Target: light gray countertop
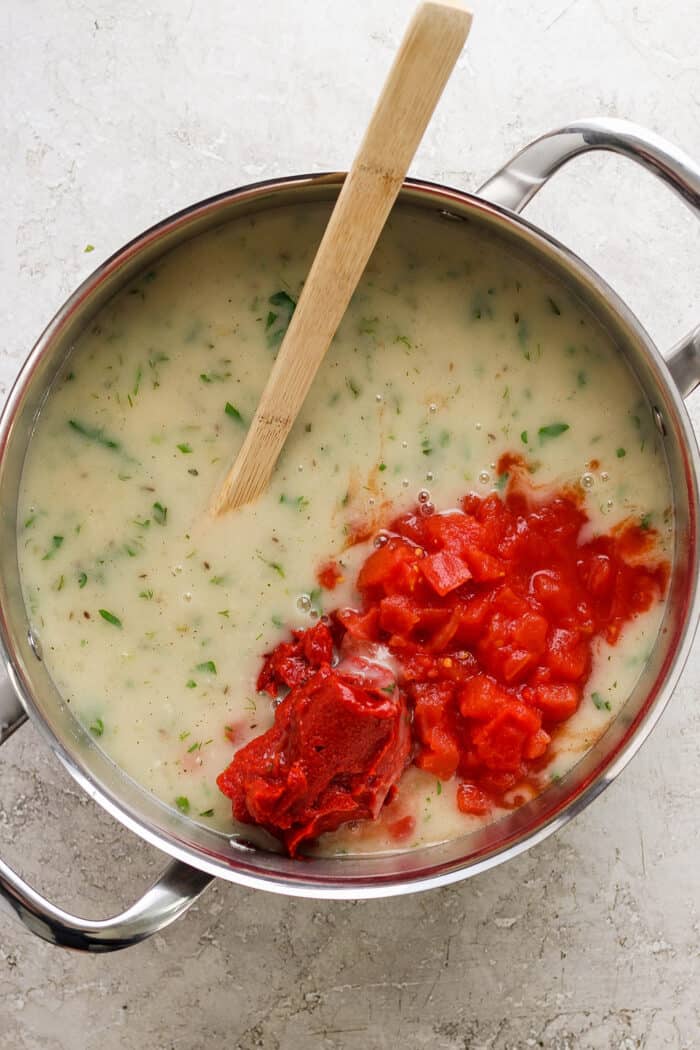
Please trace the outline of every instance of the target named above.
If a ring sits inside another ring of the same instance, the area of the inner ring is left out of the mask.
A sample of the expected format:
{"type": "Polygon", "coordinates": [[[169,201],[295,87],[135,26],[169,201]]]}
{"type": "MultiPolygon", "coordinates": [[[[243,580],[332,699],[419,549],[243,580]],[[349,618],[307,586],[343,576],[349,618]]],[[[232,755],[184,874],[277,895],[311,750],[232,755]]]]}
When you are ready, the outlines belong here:
{"type": "MultiPolygon", "coordinates": [[[[50,948],[0,917],[0,1050],[200,1050],[218,1047],[463,1050],[693,1048],[700,1046],[700,725],[698,644],[662,723],[619,781],[562,832],[504,867],[442,891],[370,903],[327,903],[287,899],[216,883],[177,926],[141,946],[109,957],[84,957],[50,948]]],[[[44,325],[69,292],[96,264],[141,229],[190,202],[236,185],[284,173],[347,168],[413,1],[268,0],[255,4],[234,0],[6,0],[0,6],[1,149],[4,190],[0,205],[1,394],[44,325]]],[[[529,139],[555,125],[587,115],[623,116],[646,125],[700,158],[700,8],[694,0],[535,0],[530,4],[476,0],[472,37],[412,169],[412,174],[472,189],[529,139]]],[[[663,349],[700,319],[700,228],[670,192],[624,161],[597,154],[573,164],[531,205],[527,215],[573,247],[619,290],[663,349]]],[[[32,727],[24,727],[0,753],[0,852],[61,904],[95,916],[123,907],[155,875],[162,858],[92,804],[52,758],[32,727]]],[[[700,394],[689,405],[699,426],[700,394]]]]}

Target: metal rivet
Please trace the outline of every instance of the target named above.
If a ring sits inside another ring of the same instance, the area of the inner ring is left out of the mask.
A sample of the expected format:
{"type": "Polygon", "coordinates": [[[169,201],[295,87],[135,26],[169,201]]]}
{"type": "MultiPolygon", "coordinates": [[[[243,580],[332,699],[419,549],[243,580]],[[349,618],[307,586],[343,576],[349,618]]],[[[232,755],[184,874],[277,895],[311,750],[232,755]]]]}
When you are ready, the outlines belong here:
{"type": "Polygon", "coordinates": [[[31,629],[28,632],[28,639],[30,646],[38,660],[42,661],[43,657],[41,643],[37,636],[36,637],[31,629]]]}
{"type": "Polygon", "coordinates": [[[652,415],[657,429],[664,438],[667,433],[663,417],[659,409],[655,405],[652,408],[652,415]]]}

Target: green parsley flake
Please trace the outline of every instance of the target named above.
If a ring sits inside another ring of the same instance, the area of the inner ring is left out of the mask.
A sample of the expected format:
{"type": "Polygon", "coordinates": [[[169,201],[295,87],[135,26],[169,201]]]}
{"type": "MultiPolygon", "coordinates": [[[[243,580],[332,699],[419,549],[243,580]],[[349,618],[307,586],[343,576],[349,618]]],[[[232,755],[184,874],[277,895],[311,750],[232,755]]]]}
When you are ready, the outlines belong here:
{"type": "Polygon", "coordinates": [[[229,402],[226,402],[225,408],[225,412],[229,417],[233,419],[240,424],[244,425],[244,421],[242,416],[239,410],[233,405],[229,402]]]}
{"type": "Polygon", "coordinates": [[[184,814],[188,814],[190,810],[190,804],[189,799],[185,796],[178,796],[175,800],[176,805],[178,809],[184,814]]]}
{"type": "Polygon", "coordinates": [[[115,615],[109,611],[104,609],[100,609],[99,614],[104,620],[115,627],[122,628],[122,623],[120,619],[115,615]]]}
{"type": "Polygon", "coordinates": [[[51,547],[43,557],[42,560],[51,560],[63,544],[64,537],[60,535],[53,535],[51,542],[51,547]]]}
{"type": "Polygon", "coordinates": [[[77,420],[71,419],[67,422],[71,429],[85,438],[113,451],[117,451],[121,450],[121,443],[105,434],[102,428],[83,423],[77,420]]]}
{"type": "Polygon", "coordinates": [[[570,429],[569,424],[559,422],[555,422],[539,428],[538,433],[540,440],[540,444],[544,444],[548,440],[556,438],[570,429]]]}

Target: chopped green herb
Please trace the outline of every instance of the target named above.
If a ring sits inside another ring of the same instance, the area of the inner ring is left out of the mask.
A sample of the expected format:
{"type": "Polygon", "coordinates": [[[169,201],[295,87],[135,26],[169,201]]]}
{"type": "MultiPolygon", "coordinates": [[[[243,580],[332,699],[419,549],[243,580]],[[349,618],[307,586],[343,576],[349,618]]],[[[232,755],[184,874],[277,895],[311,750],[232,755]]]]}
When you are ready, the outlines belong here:
{"type": "Polygon", "coordinates": [[[65,582],[65,578],[63,574],[61,574],[54,587],[55,591],[60,591],[63,589],[65,582]]]}
{"type": "Polygon", "coordinates": [[[33,523],[34,523],[36,519],[36,515],[30,515],[24,522],[24,528],[26,529],[30,528],[33,523]]]}
{"type": "Polygon", "coordinates": [[[190,736],[190,731],[184,731],[179,734],[179,737],[180,741],[184,741],[186,738],[190,736]]]}
{"type": "Polygon", "coordinates": [[[193,450],[189,443],[178,443],[177,448],[184,454],[191,454],[193,450]]]}
{"type": "Polygon", "coordinates": [[[385,693],[390,696],[394,694],[396,689],[396,683],[394,682],[388,686],[381,689],[381,691],[385,693]]]}
{"type": "Polygon", "coordinates": [[[139,592],[139,597],[145,600],[152,600],[154,595],[153,589],[147,589],[139,592]]]}
{"type": "Polygon", "coordinates": [[[99,612],[100,616],[107,622],[114,626],[121,628],[122,624],[121,620],[115,615],[109,611],[104,609],[100,609],[99,612]]]}
{"type": "Polygon", "coordinates": [[[200,811],[199,816],[202,817],[209,817],[213,816],[214,812],[213,808],[208,809],[203,811],[200,811]]]}
{"type": "Polygon", "coordinates": [[[87,244],[86,244],[83,250],[84,253],[89,253],[95,250],[93,245],[89,243],[87,244]]]}
{"type": "Polygon", "coordinates": [[[626,456],[626,452],[625,448],[621,447],[617,448],[616,453],[617,458],[623,458],[626,456]]]}
{"type": "Polygon", "coordinates": [[[506,471],[500,474],[499,474],[495,482],[495,486],[498,491],[503,491],[507,484],[509,477],[509,473],[506,471]]]}
{"type": "Polygon", "coordinates": [[[381,462],[378,467],[378,471],[382,472],[386,471],[387,467],[386,463],[382,462],[381,462]]]}
{"type": "Polygon", "coordinates": [[[561,310],[556,302],[553,298],[548,296],[547,299],[552,313],[558,316],[561,314],[561,310]]]}
{"type": "Polygon", "coordinates": [[[110,437],[105,434],[103,428],[89,425],[73,419],[68,420],[69,427],[88,440],[92,441],[104,447],[118,452],[122,447],[120,442],[110,437]]]}
{"type": "Polygon", "coordinates": [[[195,666],[195,670],[199,672],[208,673],[215,675],[217,674],[217,670],[216,665],[213,660],[209,660],[199,664],[195,666]]]}
{"type": "Polygon", "coordinates": [[[91,733],[97,737],[101,737],[104,732],[104,724],[102,718],[96,717],[89,727],[91,733]]]}
{"type": "Polygon", "coordinates": [[[165,525],[167,520],[168,508],[164,506],[159,502],[155,502],[152,506],[154,520],[160,525],[165,525]]]}
{"type": "Polygon", "coordinates": [[[431,455],[433,451],[430,441],[426,436],[421,442],[421,446],[422,454],[426,456],[431,455]]]}
{"type": "Polygon", "coordinates": [[[186,688],[191,689],[192,689],[196,688],[197,684],[195,680],[191,679],[189,679],[186,684],[186,688]]]}
{"type": "Polygon", "coordinates": [[[266,565],[278,574],[280,577],[285,578],[285,573],[281,564],[277,562],[266,559],[260,552],[256,552],[259,559],[266,565]]]}
{"type": "Polygon", "coordinates": [[[274,615],[270,618],[272,623],[276,628],[280,629],[284,626],[284,622],[282,618],[278,615],[274,615]]]}
{"type": "Polygon", "coordinates": [[[59,550],[63,543],[64,537],[60,535],[53,535],[51,543],[51,547],[43,557],[42,560],[49,560],[54,557],[55,553],[59,550]]]}
{"type": "Polygon", "coordinates": [[[220,575],[216,575],[211,577],[209,582],[213,585],[219,586],[225,583],[226,577],[220,575]]]}
{"type": "Polygon", "coordinates": [[[543,444],[550,439],[556,438],[570,429],[569,424],[559,422],[555,422],[539,428],[538,433],[540,439],[540,443],[543,444]]]}
{"type": "Polygon", "coordinates": [[[442,782],[439,780],[437,780],[436,785],[436,791],[437,795],[441,795],[442,791],[442,782]]]}
{"type": "Polygon", "coordinates": [[[189,799],[185,796],[178,796],[175,800],[176,805],[179,810],[184,814],[189,813],[190,808],[190,804],[189,799]]]}
{"type": "Polygon", "coordinates": [[[192,753],[197,750],[201,749],[201,742],[198,741],[194,743],[187,749],[187,753],[192,753]]]}
{"type": "Polygon", "coordinates": [[[270,349],[276,349],[281,342],[289,325],[296,306],[295,300],[285,291],[279,291],[270,296],[268,301],[271,306],[277,307],[280,312],[284,311],[281,317],[279,313],[268,312],[265,323],[267,336],[267,344],[270,349]]]}
{"type": "Polygon", "coordinates": [[[350,377],[346,377],[346,384],[350,390],[354,398],[359,398],[361,391],[354,380],[350,377]]]}
{"type": "Polygon", "coordinates": [[[597,692],[592,692],[592,699],[595,706],[598,710],[602,710],[611,711],[611,706],[610,701],[601,696],[601,694],[597,692]]]}
{"type": "Polygon", "coordinates": [[[86,573],[84,571],[79,574],[78,579],[78,584],[81,589],[85,587],[88,578],[86,573]]]}
{"type": "Polygon", "coordinates": [[[526,445],[527,445],[528,441],[528,431],[524,429],[521,433],[520,438],[522,443],[526,445]]]}
{"type": "Polygon", "coordinates": [[[229,402],[226,402],[225,408],[225,412],[229,417],[233,419],[237,422],[243,424],[244,422],[243,418],[241,414],[237,408],[229,402]]]}
{"type": "Polygon", "coordinates": [[[284,493],[280,495],[279,502],[282,504],[290,506],[300,511],[306,509],[309,505],[309,500],[302,495],[295,497],[287,497],[284,493]]]}
{"type": "Polygon", "coordinates": [[[269,297],[269,303],[274,306],[284,307],[293,313],[297,305],[295,300],[285,291],[278,291],[269,297]]]}
{"type": "Polygon", "coordinates": [[[640,527],[644,530],[649,530],[651,526],[651,514],[647,513],[640,518],[640,527]]]}

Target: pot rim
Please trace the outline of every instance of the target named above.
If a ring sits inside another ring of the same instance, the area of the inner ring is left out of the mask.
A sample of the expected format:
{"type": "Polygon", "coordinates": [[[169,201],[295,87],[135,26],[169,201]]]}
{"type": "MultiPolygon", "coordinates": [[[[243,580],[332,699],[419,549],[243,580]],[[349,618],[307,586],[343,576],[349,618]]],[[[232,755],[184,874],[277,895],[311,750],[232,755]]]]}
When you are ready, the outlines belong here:
{"type": "MultiPolygon", "coordinates": [[[[602,758],[593,774],[571,794],[560,785],[546,789],[552,801],[541,822],[457,861],[441,862],[435,856],[440,847],[426,846],[394,857],[426,857],[426,865],[408,873],[395,872],[362,877],[352,873],[352,865],[342,859],[335,863],[346,867],[330,877],[313,875],[314,862],[289,861],[290,872],[272,871],[254,862],[271,854],[238,848],[241,856],[221,855],[193,845],[177,832],[178,817],[169,832],[131,811],[121,797],[98,782],[75,749],[57,735],[35,703],[31,683],[18,658],[4,607],[0,607],[0,644],[11,679],[26,710],[64,766],[87,793],[121,823],[167,854],[210,874],[250,887],[296,896],[331,899],[370,898],[414,892],[448,884],[479,873],[516,856],[555,832],[582,810],[615,779],[645,741],[667,705],[690,650],[695,631],[700,601],[695,574],[691,572],[673,643],[651,691],[619,743],[602,758]]],[[[687,563],[695,566],[700,462],[696,440],[685,405],[664,361],[645,329],[613,289],[589,266],[562,243],[521,216],[470,193],[425,180],[406,179],[398,203],[407,195],[430,202],[449,217],[463,218],[450,210],[455,207],[493,217],[513,238],[526,241],[542,260],[558,260],[581,285],[593,291],[635,344],[642,349],[655,379],[673,408],[680,435],[688,490],[690,550],[687,563]]],[[[234,202],[257,201],[260,209],[273,204],[277,194],[297,187],[324,186],[339,188],[346,174],[334,172],[277,177],[228,190],[183,208],[127,242],[86,278],[60,308],[39,337],[18,374],[0,416],[0,457],[4,456],[22,400],[39,363],[72,318],[104,282],[167,235],[185,231],[194,218],[202,218],[234,202]]]]}

